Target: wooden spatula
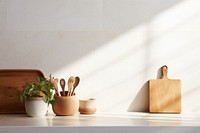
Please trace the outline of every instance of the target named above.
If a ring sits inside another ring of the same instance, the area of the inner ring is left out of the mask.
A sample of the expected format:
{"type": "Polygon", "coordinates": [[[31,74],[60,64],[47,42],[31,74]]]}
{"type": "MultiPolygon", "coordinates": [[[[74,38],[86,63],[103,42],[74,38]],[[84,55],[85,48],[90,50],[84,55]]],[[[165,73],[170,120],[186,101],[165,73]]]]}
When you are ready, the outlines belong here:
{"type": "Polygon", "coordinates": [[[161,67],[162,74],[162,78],[161,79],[153,80],[149,80],[149,111],[152,112],[171,113],[180,113],[181,111],[181,82],[180,80],[176,80],[168,79],[167,75],[168,67],[165,65],[161,67]]]}
{"type": "Polygon", "coordinates": [[[55,90],[55,94],[59,96],[60,96],[60,94],[58,90],[58,79],[56,78],[57,79],[51,78],[50,81],[52,83],[55,90]]]}
{"type": "Polygon", "coordinates": [[[62,96],[61,95],[58,89],[58,78],[55,78],[54,81],[53,85],[54,85],[55,90],[58,96],[62,96]]]}

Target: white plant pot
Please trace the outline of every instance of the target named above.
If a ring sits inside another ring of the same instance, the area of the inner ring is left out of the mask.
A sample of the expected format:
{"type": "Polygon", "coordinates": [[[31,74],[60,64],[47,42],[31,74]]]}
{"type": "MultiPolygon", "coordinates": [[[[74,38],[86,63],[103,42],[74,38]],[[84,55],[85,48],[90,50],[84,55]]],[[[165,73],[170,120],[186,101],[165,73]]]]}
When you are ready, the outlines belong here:
{"type": "Polygon", "coordinates": [[[47,102],[46,104],[43,97],[31,97],[33,98],[26,99],[25,103],[25,107],[27,115],[34,117],[44,117],[46,115],[48,107],[48,106],[47,102]]]}

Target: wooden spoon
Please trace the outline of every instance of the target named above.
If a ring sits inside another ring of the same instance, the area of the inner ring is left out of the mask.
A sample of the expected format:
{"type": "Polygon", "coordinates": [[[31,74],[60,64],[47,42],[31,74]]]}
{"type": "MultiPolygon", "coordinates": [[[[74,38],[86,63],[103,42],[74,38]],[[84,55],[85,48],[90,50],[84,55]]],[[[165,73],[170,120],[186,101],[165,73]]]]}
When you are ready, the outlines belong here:
{"type": "Polygon", "coordinates": [[[58,89],[58,78],[55,78],[53,82],[53,85],[55,89],[57,95],[60,96],[61,96],[58,89]]]}
{"type": "Polygon", "coordinates": [[[79,77],[75,77],[75,82],[73,86],[73,90],[71,94],[71,97],[74,93],[75,89],[78,85],[80,81],[80,78],[79,77]]]}
{"type": "Polygon", "coordinates": [[[67,96],[71,96],[71,91],[72,93],[73,86],[75,82],[75,78],[76,77],[72,76],[68,79],[68,91],[67,96]]]}
{"type": "Polygon", "coordinates": [[[60,85],[62,89],[63,96],[67,95],[65,93],[65,81],[62,77],[62,79],[60,79],[60,85]]]}

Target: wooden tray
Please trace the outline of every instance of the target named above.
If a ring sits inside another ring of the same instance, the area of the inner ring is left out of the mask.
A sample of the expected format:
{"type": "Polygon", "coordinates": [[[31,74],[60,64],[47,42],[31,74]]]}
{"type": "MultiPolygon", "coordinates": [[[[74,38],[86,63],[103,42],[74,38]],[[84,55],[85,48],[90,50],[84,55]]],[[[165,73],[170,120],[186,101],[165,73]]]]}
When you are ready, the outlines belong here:
{"type": "Polygon", "coordinates": [[[0,112],[1,114],[6,113],[25,113],[25,107],[24,103],[19,103],[19,102],[18,98],[21,91],[26,83],[30,83],[37,82],[37,76],[44,77],[43,73],[39,70],[25,69],[14,69],[16,70],[11,69],[9,70],[0,70],[0,112]]]}

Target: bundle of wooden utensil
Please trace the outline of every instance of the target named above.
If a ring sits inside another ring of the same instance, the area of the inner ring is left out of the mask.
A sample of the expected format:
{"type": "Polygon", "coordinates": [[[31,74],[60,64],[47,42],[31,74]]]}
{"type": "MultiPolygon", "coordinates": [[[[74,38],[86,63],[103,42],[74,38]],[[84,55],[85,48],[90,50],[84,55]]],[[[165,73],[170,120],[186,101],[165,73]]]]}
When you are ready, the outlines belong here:
{"type": "Polygon", "coordinates": [[[68,83],[68,91],[65,90],[65,88],[66,82],[64,78],[61,78],[60,81],[60,85],[62,89],[61,93],[60,91],[59,93],[58,87],[58,83],[59,79],[57,78],[53,78],[51,79],[51,83],[53,84],[55,91],[56,95],[59,96],[71,96],[75,95],[74,90],[75,92],[75,89],[78,85],[80,81],[80,79],[77,75],[76,77],[72,76],[68,79],[67,85],[68,83]]]}

